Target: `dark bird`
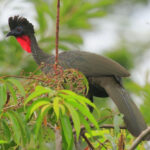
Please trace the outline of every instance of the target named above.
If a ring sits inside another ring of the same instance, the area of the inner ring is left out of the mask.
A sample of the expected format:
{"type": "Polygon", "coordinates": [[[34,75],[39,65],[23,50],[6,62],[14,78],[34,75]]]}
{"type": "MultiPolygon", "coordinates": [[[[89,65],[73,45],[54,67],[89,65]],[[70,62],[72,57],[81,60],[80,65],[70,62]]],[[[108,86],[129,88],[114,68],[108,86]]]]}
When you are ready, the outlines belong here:
{"type": "MultiPolygon", "coordinates": [[[[59,54],[59,64],[63,69],[72,68],[76,69],[83,73],[87,78],[89,82],[89,97],[92,102],[93,100],[93,96],[102,97],[111,97],[114,102],[117,106],[119,110],[124,116],[124,120],[128,130],[130,131],[132,135],[137,136],[144,130],[148,127],[147,126],[140,111],[132,100],[128,93],[124,88],[121,82],[121,78],[130,76],[129,72],[126,69],[116,62],[112,60],[96,54],[87,52],[79,51],[66,51],[68,52],[63,52],[59,54]]],[[[34,28],[32,24],[25,18],[17,16],[9,17],[9,22],[10,32],[6,36],[14,36],[20,44],[23,49],[29,53],[32,53],[34,59],[39,66],[43,61],[45,65],[46,64],[55,64],[55,56],[47,54],[39,48],[38,44],[34,35],[34,28]]],[[[47,65],[41,70],[45,73],[51,73],[53,69],[51,65],[47,65]]]]}

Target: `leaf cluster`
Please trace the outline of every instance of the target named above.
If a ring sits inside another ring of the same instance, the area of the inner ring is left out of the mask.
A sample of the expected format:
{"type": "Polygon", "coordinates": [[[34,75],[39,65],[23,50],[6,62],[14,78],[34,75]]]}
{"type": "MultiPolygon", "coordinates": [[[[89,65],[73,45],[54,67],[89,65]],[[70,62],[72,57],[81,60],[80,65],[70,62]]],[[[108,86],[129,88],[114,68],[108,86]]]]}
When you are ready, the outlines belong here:
{"type": "MultiPolygon", "coordinates": [[[[0,83],[0,145],[3,150],[10,149],[20,149],[24,148],[31,149],[48,149],[50,148],[55,149],[55,142],[57,143],[56,135],[56,131],[60,129],[63,142],[62,140],[62,145],[63,149],[74,149],[75,138],[78,142],[80,134],[83,132],[82,127],[84,127],[84,132],[86,137],[91,141],[93,146],[98,149],[112,148],[116,149],[121,142],[125,143],[127,147],[132,144],[133,139],[131,135],[126,131],[121,131],[119,127],[122,123],[122,115],[113,113],[110,109],[108,110],[113,117],[111,117],[114,125],[114,130],[100,129],[99,126],[101,126],[106,119],[101,118],[98,122],[94,116],[89,110],[88,105],[95,109],[99,115],[99,111],[95,105],[91,101],[84,97],[85,91],[81,92],[79,95],[72,91],[61,87],[64,82],[59,82],[53,77],[53,84],[42,75],[35,75],[31,74],[31,75],[21,81],[17,80],[14,78],[1,78],[0,83]],[[121,141],[120,138],[122,137],[126,137],[121,141]]],[[[83,76],[75,70],[67,70],[64,74],[67,72],[68,76],[61,74],[61,76],[56,75],[59,79],[61,81],[60,77],[62,78],[66,77],[69,84],[72,89],[79,89],[75,86],[69,81],[74,81],[77,77],[81,77],[79,81],[77,81],[80,90],[82,82],[84,86],[84,89],[87,85],[83,76]],[[74,73],[74,78],[70,75],[74,73]]],[[[83,146],[84,148],[86,146],[84,140],[82,140],[83,146]]],[[[143,144],[138,147],[143,147],[143,144]]],[[[103,109],[100,113],[105,110],[103,109]]],[[[46,77],[50,78],[49,76],[46,77]]]]}
{"type": "MultiPolygon", "coordinates": [[[[78,141],[81,130],[79,126],[84,125],[88,132],[91,132],[91,128],[89,125],[91,122],[98,130],[98,124],[94,117],[88,109],[88,105],[96,109],[96,106],[86,98],[73,92],[66,89],[62,89],[62,83],[58,83],[58,87],[54,85],[58,82],[57,78],[53,79],[53,89],[48,87],[50,82],[44,78],[45,82],[40,81],[38,81],[39,84],[37,85],[37,76],[32,76],[32,80],[35,79],[35,82],[32,82],[32,87],[27,86],[31,84],[29,81],[29,76],[23,86],[19,81],[13,78],[1,79],[0,90],[0,130],[1,134],[0,138],[3,149],[14,147],[19,148],[20,146],[26,148],[31,147],[31,143],[35,143],[34,148],[37,148],[42,143],[41,138],[44,139],[45,134],[41,132],[42,128],[46,128],[50,127],[54,135],[56,128],[54,127],[60,128],[62,134],[63,140],[63,145],[64,149],[71,149],[74,145],[74,134],[72,130],[73,126],[75,130],[77,139],[78,141]],[[41,82],[42,82],[43,86],[41,86],[41,82]],[[88,120],[85,119],[87,116],[88,120]]],[[[66,71],[64,74],[70,86],[71,88],[71,80],[75,80],[78,76],[80,82],[79,89],[81,89],[81,85],[82,81],[85,85],[85,79],[81,73],[77,74],[77,71],[70,70],[67,72],[68,76],[66,76],[66,71]],[[74,79],[68,72],[74,72],[74,79]]],[[[61,73],[62,79],[64,77],[61,73]]],[[[75,88],[78,88],[72,84],[75,88]]]]}

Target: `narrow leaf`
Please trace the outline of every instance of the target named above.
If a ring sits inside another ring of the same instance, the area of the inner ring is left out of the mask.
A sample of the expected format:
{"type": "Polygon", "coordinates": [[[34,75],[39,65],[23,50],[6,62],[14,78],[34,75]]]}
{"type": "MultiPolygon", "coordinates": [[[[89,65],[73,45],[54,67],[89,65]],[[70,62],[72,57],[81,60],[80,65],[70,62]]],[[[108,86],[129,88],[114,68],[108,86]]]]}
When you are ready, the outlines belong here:
{"type": "Polygon", "coordinates": [[[55,97],[53,100],[53,107],[58,121],[59,117],[59,105],[60,97],[55,97]]]}
{"type": "Polygon", "coordinates": [[[24,104],[26,105],[28,102],[37,97],[50,92],[53,91],[51,89],[40,86],[38,86],[34,89],[36,90],[30,95],[29,95],[27,99],[26,99],[24,104]]]}
{"type": "Polygon", "coordinates": [[[123,120],[123,115],[115,115],[114,118],[113,122],[115,131],[116,134],[120,132],[120,128],[118,127],[122,124],[123,120]]]}
{"type": "Polygon", "coordinates": [[[30,107],[29,107],[27,111],[26,117],[27,121],[31,116],[34,111],[40,107],[44,105],[50,104],[49,99],[44,98],[42,99],[36,100],[36,101],[32,103],[30,107]]]}
{"type": "Polygon", "coordinates": [[[19,125],[21,135],[21,139],[24,146],[27,142],[28,140],[29,142],[29,138],[27,134],[26,128],[26,124],[25,120],[23,120],[22,116],[17,112],[12,111],[11,113],[12,113],[17,120],[17,121],[19,125]]]}
{"type": "Polygon", "coordinates": [[[12,111],[8,111],[10,112],[6,112],[5,115],[6,116],[11,120],[13,132],[14,133],[13,136],[14,134],[14,139],[17,144],[20,144],[21,136],[21,132],[19,124],[17,120],[13,114],[12,111]]]}
{"type": "Polygon", "coordinates": [[[4,144],[8,143],[8,141],[2,140],[0,140],[0,144],[4,144]]]}
{"type": "Polygon", "coordinates": [[[4,119],[2,120],[3,130],[4,134],[8,141],[10,141],[11,137],[11,133],[9,128],[5,120],[4,119]]]}
{"type": "Polygon", "coordinates": [[[94,108],[96,108],[96,106],[88,99],[82,96],[78,95],[75,93],[69,90],[60,90],[59,93],[64,94],[64,95],[60,95],[66,97],[67,99],[67,96],[74,96],[72,97],[76,99],[76,100],[84,105],[86,105],[83,103],[85,103],[93,107],[94,108]],[[67,95],[65,95],[65,94],[66,94],[67,95]]]}
{"type": "Polygon", "coordinates": [[[67,102],[75,107],[85,116],[92,122],[90,123],[93,123],[98,130],[98,127],[99,129],[98,124],[94,117],[91,113],[88,108],[74,101],[65,100],[67,101],[67,102]]]}
{"type": "Polygon", "coordinates": [[[11,78],[12,79],[7,79],[7,81],[16,86],[21,93],[21,95],[25,97],[25,92],[24,88],[20,82],[18,80],[11,78]]]}
{"type": "Polygon", "coordinates": [[[82,123],[89,134],[92,135],[91,128],[89,124],[89,123],[82,114],[79,115],[80,119],[81,123],[82,123]]]}
{"type": "Polygon", "coordinates": [[[17,99],[16,94],[14,90],[14,89],[10,83],[7,83],[7,85],[8,89],[12,96],[15,103],[16,105],[17,103],[17,99]]]}
{"type": "Polygon", "coordinates": [[[63,115],[65,114],[65,108],[63,104],[59,104],[59,106],[63,115]]]}
{"type": "Polygon", "coordinates": [[[66,105],[68,109],[71,114],[74,126],[76,132],[77,140],[79,139],[80,131],[80,120],[79,116],[77,112],[74,108],[75,107],[73,107],[69,104],[65,103],[65,105],[66,105]]]}
{"type": "Polygon", "coordinates": [[[2,109],[5,104],[7,99],[7,95],[6,86],[5,84],[0,84],[0,113],[2,109]]]}
{"type": "Polygon", "coordinates": [[[64,136],[68,145],[69,146],[65,149],[69,150],[69,148],[72,149],[70,146],[72,145],[72,140],[70,139],[73,139],[72,128],[70,121],[68,116],[64,115],[63,116],[60,112],[61,116],[60,117],[61,125],[62,131],[63,129],[64,136]]]}
{"type": "Polygon", "coordinates": [[[48,111],[51,107],[51,106],[52,105],[48,104],[44,106],[43,106],[41,110],[39,115],[38,116],[35,127],[35,131],[34,129],[36,139],[37,139],[41,125],[44,117],[48,111]]]}

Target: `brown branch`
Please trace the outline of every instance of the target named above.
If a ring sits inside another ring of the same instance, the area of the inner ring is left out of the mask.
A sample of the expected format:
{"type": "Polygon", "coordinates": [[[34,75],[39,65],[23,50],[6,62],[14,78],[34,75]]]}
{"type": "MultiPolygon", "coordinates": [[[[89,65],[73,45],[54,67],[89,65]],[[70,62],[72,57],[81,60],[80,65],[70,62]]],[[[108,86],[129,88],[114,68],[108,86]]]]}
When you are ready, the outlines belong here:
{"type": "Polygon", "coordinates": [[[7,112],[5,111],[12,109],[10,110],[15,110],[20,108],[24,106],[20,104],[15,104],[17,105],[13,105],[7,106],[3,108],[3,112],[7,112]]]}
{"type": "Polygon", "coordinates": [[[11,108],[17,108],[18,107],[18,103],[17,105],[13,105],[7,106],[3,108],[3,111],[6,111],[11,108]]]}
{"type": "Polygon", "coordinates": [[[1,76],[0,79],[11,77],[13,78],[17,78],[30,79],[37,80],[42,82],[43,81],[36,78],[31,77],[21,76],[9,75],[4,75],[6,76],[1,76]]]}
{"type": "Polygon", "coordinates": [[[56,50],[55,63],[55,67],[57,67],[58,61],[58,51],[59,37],[59,18],[60,4],[60,0],[57,0],[57,12],[56,25],[56,42],[55,40],[56,44],[55,42],[56,46],[56,50]]]}
{"type": "MultiPolygon", "coordinates": [[[[110,124],[105,124],[101,126],[98,127],[101,128],[110,129],[114,129],[114,125],[110,124]]],[[[127,129],[126,126],[121,126],[118,128],[123,129],[127,129]]],[[[82,130],[86,129],[85,128],[85,126],[83,125],[79,128],[82,130]]],[[[94,128],[94,125],[92,124],[89,125],[91,126],[89,127],[94,128]]],[[[76,132],[74,128],[73,129],[73,133],[75,133],[76,132]]]]}
{"type": "Polygon", "coordinates": [[[122,133],[121,133],[118,144],[118,150],[124,150],[125,148],[125,139],[122,133]]]}
{"type": "Polygon", "coordinates": [[[150,134],[150,127],[148,127],[148,128],[141,132],[141,133],[136,139],[133,143],[131,147],[130,146],[129,150],[134,150],[142,141],[143,140],[144,140],[147,135],[150,134]]]}
{"type": "MultiPolygon", "coordinates": [[[[114,129],[114,125],[110,124],[105,124],[101,126],[100,127],[100,128],[113,129],[114,129]]],[[[126,126],[119,126],[120,129],[127,129],[126,126]]]]}
{"type": "Polygon", "coordinates": [[[108,142],[109,142],[109,140],[105,140],[104,143],[102,143],[99,141],[97,141],[101,146],[105,148],[105,150],[109,149],[104,145],[108,142]]]}
{"type": "Polygon", "coordinates": [[[48,123],[47,122],[47,126],[54,130],[55,130],[55,128],[52,124],[48,123]]]}
{"type": "Polygon", "coordinates": [[[91,149],[94,150],[94,147],[89,140],[85,135],[84,131],[81,135],[85,140],[91,149]]]}

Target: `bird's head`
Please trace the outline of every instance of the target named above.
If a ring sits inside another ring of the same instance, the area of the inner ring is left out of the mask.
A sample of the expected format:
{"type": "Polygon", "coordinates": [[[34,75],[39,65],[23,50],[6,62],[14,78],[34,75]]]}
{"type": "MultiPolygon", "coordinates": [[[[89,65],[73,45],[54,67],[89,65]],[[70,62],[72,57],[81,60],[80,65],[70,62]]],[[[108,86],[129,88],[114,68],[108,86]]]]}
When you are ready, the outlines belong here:
{"type": "Polygon", "coordinates": [[[8,21],[10,29],[10,31],[7,35],[8,38],[8,36],[12,36],[16,37],[17,40],[20,44],[24,50],[30,53],[31,52],[31,48],[30,43],[31,43],[30,39],[30,35],[34,34],[34,28],[32,24],[25,18],[24,17],[14,16],[15,17],[10,17],[8,21]]]}
{"type": "Polygon", "coordinates": [[[24,35],[29,35],[33,33],[34,33],[34,29],[32,24],[25,18],[17,16],[13,16],[15,17],[10,17],[8,21],[9,22],[10,32],[6,35],[9,36],[14,36],[16,37],[24,35]]]}

